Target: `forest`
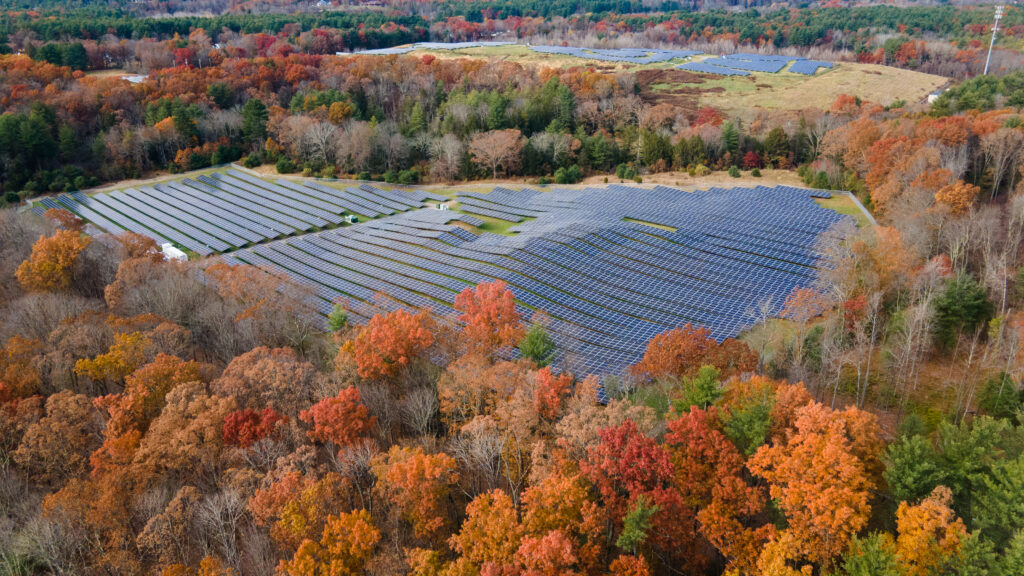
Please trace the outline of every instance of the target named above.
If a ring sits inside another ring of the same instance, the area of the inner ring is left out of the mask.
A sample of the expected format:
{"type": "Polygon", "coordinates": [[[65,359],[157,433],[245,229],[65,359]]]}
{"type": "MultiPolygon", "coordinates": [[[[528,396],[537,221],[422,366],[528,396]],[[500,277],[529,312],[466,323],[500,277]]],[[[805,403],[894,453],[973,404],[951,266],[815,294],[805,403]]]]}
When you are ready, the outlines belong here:
{"type": "MultiPolygon", "coordinates": [[[[65,211],[0,213],[0,505],[0,563],[9,574],[507,574],[1010,575],[1024,571],[1024,518],[1019,479],[1024,472],[1019,305],[1024,299],[1018,258],[1024,211],[1018,195],[1004,209],[963,199],[961,181],[921,218],[947,220],[938,238],[929,237],[926,221],[855,233],[834,251],[819,285],[790,294],[783,313],[788,330],[767,322],[753,339],[714,341],[703,328],[686,325],[653,338],[641,361],[619,379],[561,372],[548,364],[556,352],[541,312],[522,318],[501,281],[467,288],[456,298],[453,318],[394,308],[384,299],[357,309],[370,322],[350,325],[343,301],[325,321],[313,311],[310,291],[264,270],[209,261],[165,261],[153,241],[133,234],[84,236],[81,221],[65,211]]],[[[938,121],[951,145],[957,129],[938,121]]],[[[897,196],[886,212],[913,200],[897,196]]]]}
{"type": "MultiPolygon", "coordinates": [[[[486,61],[332,56],[339,52],[396,45],[432,38],[468,40],[503,34],[543,42],[559,36],[584,45],[610,41],[614,30],[616,46],[690,45],[711,53],[744,49],[776,49],[823,58],[883,64],[957,77],[980,74],[988,13],[976,8],[927,7],[903,9],[885,7],[757,12],[666,12],[620,15],[597,11],[583,18],[508,15],[489,2],[490,15],[474,11],[478,4],[452,2],[431,14],[334,11],[314,14],[159,18],[132,18],[116,9],[95,7],[56,12],[6,12],[0,19],[0,32],[11,55],[0,55],[0,204],[14,204],[40,193],[75,190],[161,171],[175,172],[233,161],[275,165],[279,171],[331,176],[345,174],[406,183],[466,180],[484,177],[489,160],[472,154],[487,139],[500,143],[502,175],[568,183],[594,173],[633,178],[649,172],[807,167],[820,182],[818,140],[837,120],[808,109],[797,125],[768,111],[755,125],[744,126],[710,105],[695,110],[660,106],[630,70],[602,70],[591,67],[541,69],[506,61],[480,74],[486,61]],[[133,85],[106,70],[140,74],[146,81],[133,85]],[[786,121],[786,133],[770,135],[771,128],[786,121]]],[[[958,111],[942,99],[932,115],[1020,104],[1020,54],[1014,47],[1021,30],[1019,11],[1010,11],[1004,22],[1005,45],[993,58],[1001,74],[1000,100],[966,101],[958,111]]],[[[896,107],[881,114],[917,118],[918,107],[896,107]]],[[[844,184],[831,172],[833,186],[844,184]]]]}
{"type": "Polygon", "coordinates": [[[945,6],[707,10],[703,3],[499,2],[385,3],[375,8],[279,13],[274,2],[232,4],[214,15],[144,18],[188,3],[7,5],[0,23],[0,275],[0,574],[207,576],[475,575],[1008,576],[1024,575],[1024,79],[1019,42],[1024,26],[1015,7],[1006,16],[992,75],[982,76],[991,10],[945,6]],[[371,304],[336,301],[329,317],[320,316],[311,290],[269,270],[211,259],[166,260],[152,238],[86,233],[85,222],[63,209],[34,214],[25,200],[158,174],[176,174],[232,162],[269,173],[421,184],[635,182],[676,175],[756,184],[769,175],[824,190],[851,191],[871,217],[836,229],[813,285],[787,294],[780,318],[766,318],[736,339],[714,340],[702,326],[684,325],[653,337],[640,362],[616,376],[561,371],[544,309],[525,314],[503,282],[485,282],[458,293],[451,317],[397,307],[382,294],[371,304]],[[691,107],[656,98],[638,70],[592,65],[540,66],[508,60],[419,54],[376,56],[349,52],[426,40],[479,40],[506,36],[527,42],[616,47],[695,47],[713,52],[760,51],[941,74],[953,80],[933,102],[872,102],[849,92],[825,108],[763,109],[742,117],[710,104],[691,107]]]}

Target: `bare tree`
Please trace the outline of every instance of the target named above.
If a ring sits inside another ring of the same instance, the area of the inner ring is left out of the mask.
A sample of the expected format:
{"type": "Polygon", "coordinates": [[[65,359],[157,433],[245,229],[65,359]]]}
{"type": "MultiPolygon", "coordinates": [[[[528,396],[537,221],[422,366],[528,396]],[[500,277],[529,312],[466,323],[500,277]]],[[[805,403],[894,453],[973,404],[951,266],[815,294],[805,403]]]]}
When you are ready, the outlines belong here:
{"type": "Polygon", "coordinates": [[[432,171],[435,177],[442,180],[451,181],[458,175],[461,161],[465,153],[465,147],[458,137],[450,133],[446,133],[440,138],[434,140],[430,148],[430,155],[433,162],[432,171]]]}
{"type": "Polygon", "coordinates": [[[209,540],[206,545],[211,548],[230,565],[235,567],[239,565],[238,531],[242,520],[246,513],[246,499],[233,489],[226,489],[206,497],[200,505],[198,513],[198,520],[203,529],[203,533],[209,540]]]}
{"type": "Polygon", "coordinates": [[[424,386],[409,392],[401,402],[402,420],[407,427],[418,435],[423,435],[429,432],[438,412],[439,405],[436,392],[432,387],[424,386]]]}
{"type": "Polygon", "coordinates": [[[489,168],[495,179],[499,168],[505,173],[509,173],[518,168],[525,141],[520,131],[515,129],[508,129],[504,130],[494,130],[476,135],[471,142],[469,150],[475,161],[489,168]]]}
{"type": "Polygon", "coordinates": [[[1019,162],[1024,146],[1024,136],[1018,130],[1009,128],[1000,128],[994,132],[983,136],[981,140],[981,146],[992,177],[993,183],[991,198],[995,197],[1008,172],[1013,179],[1015,165],[1019,162]]]}

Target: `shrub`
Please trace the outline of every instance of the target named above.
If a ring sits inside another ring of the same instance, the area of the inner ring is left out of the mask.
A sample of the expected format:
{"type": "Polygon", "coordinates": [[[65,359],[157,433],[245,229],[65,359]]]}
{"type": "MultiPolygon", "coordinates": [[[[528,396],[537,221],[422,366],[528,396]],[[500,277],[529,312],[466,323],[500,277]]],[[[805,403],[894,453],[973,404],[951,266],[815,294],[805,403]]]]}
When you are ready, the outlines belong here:
{"type": "Polygon", "coordinates": [[[281,156],[277,161],[275,166],[278,173],[282,174],[293,173],[296,171],[296,167],[294,163],[291,159],[286,156],[281,156]]]}
{"type": "Polygon", "coordinates": [[[384,173],[384,178],[385,182],[390,183],[398,183],[398,173],[393,170],[389,170],[384,173]]]}
{"type": "Polygon", "coordinates": [[[761,177],[761,173],[759,168],[754,168],[751,172],[751,176],[754,177],[761,177]]]}
{"type": "Polygon", "coordinates": [[[415,184],[419,182],[420,178],[420,173],[416,168],[399,171],[397,179],[398,183],[406,185],[415,184]]]}
{"type": "Polygon", "coordinates": [[[257,154],[251,154],[246,156],[242,160],[242,165],[246,167],[251,169],[257,167],[261,165],[261,161],[257,154]]]}
{"type": "Polygon", "coordinates": [[[935,340],[941,349],[948,350],[953,347],[959,334],[970,333],[987,319],[993,309],[987,298],[985,288],[969,275],[962,273],[948,281],[944,291],[937,299],[935,303],[935,340]]]}
{"type": "Polygon", "coordinates": [[[703,164],[698,164],[693,170],[693,175],[697,177],[702,177],[711,174],[711,169],[703,164]]]}
{"type": "Polygon", "coordinates": [[[739,178],[741,175],[739,169],[735,166],[730,166],[728,172],[729,176],[733,177],[734,178],[739,178]]]}
{"type": "Polygon", "coordinates": [[[320,176],[322,178],[335,178],[337,175],[337,166],[327,166],[321,171],[320,176]]]}
{"type": "Polygon", "coordinates": [[[814,177],[813,183],[813,187],[821,189],[828,189],[830,186],[828,177],[827,173],[823,171],[819,171],[814,177]]]}
{"type": "Polygon", "coordinates": [[[371,180],[371,176],[370,172],[367,171],[363,171],[358,173],[356,179],[361,180],[371,180]]]}
{"type": "Polygon", "coordinates": [[[562,167],[557,169],[554,174],[554,181],[559,184],[570,184],[578,182],[582,179],[582,173],[580,169],[577,165],[573,165],[567,168],[562,167]]]}

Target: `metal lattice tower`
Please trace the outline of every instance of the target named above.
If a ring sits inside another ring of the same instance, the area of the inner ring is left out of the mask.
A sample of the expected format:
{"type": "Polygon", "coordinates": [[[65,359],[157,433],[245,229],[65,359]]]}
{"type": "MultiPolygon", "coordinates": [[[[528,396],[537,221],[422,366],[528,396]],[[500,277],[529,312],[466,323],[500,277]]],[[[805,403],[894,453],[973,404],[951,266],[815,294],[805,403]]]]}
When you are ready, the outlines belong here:
{"type": "Polygon", "coordinates": [[[1003,16],[1004,7],[1000,5],[995,6],[994,23],[992,31],[992,35],[989,48],[984,71],[984,75],[987,75],[989,69],[992,52],[997,34],[998,30],[999,22],[1003,16]]]}

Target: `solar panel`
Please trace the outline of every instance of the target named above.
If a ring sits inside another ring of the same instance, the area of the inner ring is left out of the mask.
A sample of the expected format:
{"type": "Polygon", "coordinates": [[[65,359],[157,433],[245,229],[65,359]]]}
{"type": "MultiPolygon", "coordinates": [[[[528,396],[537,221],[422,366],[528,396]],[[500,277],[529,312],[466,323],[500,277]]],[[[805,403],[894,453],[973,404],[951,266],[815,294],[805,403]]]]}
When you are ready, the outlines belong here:
{"type": "MultiPolygon", "coordinates": [[[[312,180],[268,182],[240,170],[89,197],[79,193],[41,201],[43,207],[65,207],[106,229],[126,229],[206,254],[243,247],[221,257],[226,263],[247,263],[278,271],[309,287],[318,298],[317,308],[326,315],[339,297],[360,308],[385,295],[388,308],[424,308],[452,318],[455,296],[467,287],[496,279],[507,282],[523,315],[542,309],[549,317],[548,329],[559,347],[558,368],[582,373],[619,374],[640,360],[651,337],[686,324],[705,326],[716,340],[734,337],[757,321],[761,307],[777,315],[792,290],[812,285],[822,264],[822,245],[839,241],[841,233],[834,227],[850,220],[814,202],[829,192],[785,186],[717,187],[690,193],[662,185],[646,188],[622,185],[546,190],[495,188],[490,193],[456,192],[457,210],[416,209],[437,194],[365,185],[343,189],[312,180]],[[360,224],[289,237],[324,214],[339,217],[345,211],[383,217],[360,224]],[[505,234],[480,232],[485,220],[474,215],[511,222],[505,234]]],[[[779,64],[783,59],[733,54],[727,60],[779,64]]],[[[352,312],[353,321],[366,321],[366,309],[352,312]]]]}

